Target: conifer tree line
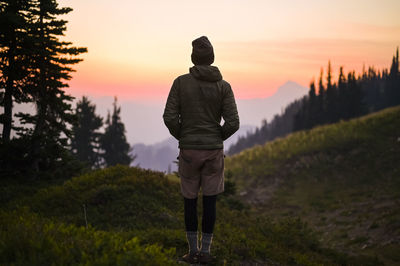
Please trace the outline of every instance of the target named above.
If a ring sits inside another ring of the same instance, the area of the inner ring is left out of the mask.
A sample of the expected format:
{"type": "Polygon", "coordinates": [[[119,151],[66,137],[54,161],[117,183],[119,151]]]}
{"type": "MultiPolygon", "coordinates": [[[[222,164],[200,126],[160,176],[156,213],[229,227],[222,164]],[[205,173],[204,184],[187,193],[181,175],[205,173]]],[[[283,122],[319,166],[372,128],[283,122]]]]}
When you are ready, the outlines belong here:
{"type": "Polygon", "coordinates": [[[344,74],[343,67],[340,67],[337,82],[332,82],[332,73],[330,61],[328,65],[326,77],[326,82],[324,83],[323,70],[321,70],[318,85],[318,95],[316,92],[316,87],[314,81],[310,83],[310,89],[307,97],[303,99],[302,107],[297,113],[294,120],[294,130],[309,129],[317,125],[332,123],[364,115],[368,113],[377,111],[387,107],[394,106],[400,104],[400,85],[399,62],[399,51],[397,48],[396,53],[393,57],[390,70],[385,69],[381,71],[377,71],[374,67],[369,67],[368,70],[363,69],[362,73],[357,76],[354,71],[344,74]]]}
{"type": "Polygon", "coordinates": [[[53,175],[56,171],[67,174],[68,170],[74,171],[79,167],[71,151],[73,135],[72,127],[77,123],[78,118],[72,107],[73,97],[65,93],[64,89],[68,86],[67,81],[71,79],[72,66],[83,60],[78,56],[88,50],[83,47],[76,47],[63,39],[67,22],[59,17],[73,11],[68,7],[59,7],[57,0],[6,0],[0,2],[0,108],[4,111],[0,115],[0,122],[2,129],[0,143],[0,174],[5,173],[11,175],[15,172],[29,171],[37,173],[43,171],[51,170],[53,175]],[[13,108],[18,104],[29,103],[35,105],[35,113],[15,113],[13,108]]]}
{"type": "Polygon", "coordinates": [[[308,94],[299,100],[296,100],[287,106],[282,114],[276,115],[270,123],[263,121],[262,126],[246,136],[238,139],[238,141],[229,148],[228,154],[234,154],[251,147],[255,145],[259,145],[298,130],[310,129],[316,126],[326,124],[332,123],[357,117],[389,107],[400,104],[400,84],[399,61],[399,51],[397,47],[396,52],[392,59],[392,63],[390,69],[377,70],[373,67],[369,67],[367,71],[365,67],[360,75],[356,75],[355,70],[345,74],[342,67],[340,67],[337,81],[333,82],[331,65],[329,61],[325,78],[323,68],[321,71],[317,87],[314,80],[311,82],[308,94]]]}

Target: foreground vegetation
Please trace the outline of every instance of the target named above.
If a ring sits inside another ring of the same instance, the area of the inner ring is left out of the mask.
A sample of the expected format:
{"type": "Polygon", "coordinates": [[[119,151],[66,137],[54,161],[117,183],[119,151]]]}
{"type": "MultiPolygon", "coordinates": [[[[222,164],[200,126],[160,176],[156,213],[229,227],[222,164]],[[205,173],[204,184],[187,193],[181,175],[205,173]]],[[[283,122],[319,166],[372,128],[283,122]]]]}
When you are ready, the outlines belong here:
{"type": "Polygon", "coordinates": [[[355,255],[368,255],[376,258],[388,265],[400,264],[399,250],[400,229],[400,160],[400,107],[394,107],[361,118],[320,127],[311,130],[294,133],[285,138],[246,150],[228,159],[226,165],[239,185],[241,197],[256,208],[259,212],[272,217],[299,217],[319,233],[318,238],[324,246],[355,255]]]}
{"type": "MultiPolygon", "coordinates": [[[[2,180],[7,196],[2,197],[0,216],[0,264],[28,265],[69,265],[73,264],[98,265],[177,265],[177,258],[186,252],[187,247],[183,226],[183,205],[178,182],[162,173],[120,166],[110,168],[93,171],[59,184],[45,185],[47,181],[22,182],[2,180]]],[[[371,261],[364,258],[352,257],[322,247],[316,236],[308,226],[299,219],[286,218],[281,220],[274,220],[262,215],[257,215],[248,207],[237,200],[231,191],[218,200],[218,215],[212,252],[217,256],[216,265],[276,265],[280,264],[319,265],[335,265],[371,261]]]]}

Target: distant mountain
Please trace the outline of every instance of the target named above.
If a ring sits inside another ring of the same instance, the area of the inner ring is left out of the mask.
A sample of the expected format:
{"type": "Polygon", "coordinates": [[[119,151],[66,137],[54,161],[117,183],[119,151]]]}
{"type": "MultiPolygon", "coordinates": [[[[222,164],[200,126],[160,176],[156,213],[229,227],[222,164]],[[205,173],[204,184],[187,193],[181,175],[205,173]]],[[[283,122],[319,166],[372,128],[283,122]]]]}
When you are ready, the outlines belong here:
{"type": "MultiPolygon", "coordinates": [[[[149,169],[166,172],[171,171],[176,171],[177,167],[175,163],[177,157],[179,152],[178,147],[178,142],[175,138],[171,137],[160,142],[150,145],[146,145],[141,143],[133,145],[133,153],[137,156],[133,164],[145,169],[149,169]]],[[[239,137],[247,134],[247,132],[252,132],[255,128],[255,126],[247,125],[242,125],[238,131],[234,135],[224,142],[224,146],[226,150],[228,149],[231,144],[236,142],[239,137]]]]}
{"type": "Polygon", "coordinates": [[[149,169],[166,172],[170,169],[170,171],[175,171],[177,168],[174,163],[178,154],[178,144],[176,140],[172,137],[158,143],[150,145],[146,145],[142,143],[137,144],[133,145],[133,153],[137,156],[133,164],[145,169],[149,169]]]}
{"type": "Polygon", "coordinates": [[[271,97],[264,98],[237,100],[238,111],[239,111],[241,121],[247,124],[255,125],[260,126],[263,119],[271,120],[275,114],[281,113],[282,109],[290,103],[295,100],[300,98],[308,93],[308,88],[302,86],[295,82],[291,81],[287,81],[284,85],[280,86],[275,93],[271,97]]]}

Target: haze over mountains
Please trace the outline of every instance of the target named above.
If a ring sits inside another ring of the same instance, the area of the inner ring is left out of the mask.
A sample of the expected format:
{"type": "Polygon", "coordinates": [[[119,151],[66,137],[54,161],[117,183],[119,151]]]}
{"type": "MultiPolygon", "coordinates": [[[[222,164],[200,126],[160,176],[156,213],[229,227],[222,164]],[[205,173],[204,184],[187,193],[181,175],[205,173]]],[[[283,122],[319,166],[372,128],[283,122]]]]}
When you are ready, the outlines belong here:
{"type": "Polygon", "coordinates": [[[266,98],[246,99],[241,99],[237,100],[238,111],[240,116],[241,124],[247,124],[251,125],[260,126],[263,119],[271,120],[275,114],[281,113],[282,109],[286,107],[289,103],[296,99],[300,98],[308,93],[308,88],[302,86],[295,82],[291,81],[287,81],[286,83],[279,87],[275,93],[271,96],[266,98]]]}
{"type": "MultiPolygon", "coordinates": [[[[177,157],[179,153],[178,142],[174,137],[170,137],[160,142],[150,145],[146,145],[142,143],[137,144],[133,145],[133,153],[137,156],[132,165],[137,165],[142,168],[155,170],[167,172],[172,171],[176,171],[177,167],[175,163],[177,157]]],[[[226,151],[232,143],[236,142],[239,137],[245,135],[249,131],[255,130],[255,126],[243,125],[233,136],[223,143],[226,151]]]]}

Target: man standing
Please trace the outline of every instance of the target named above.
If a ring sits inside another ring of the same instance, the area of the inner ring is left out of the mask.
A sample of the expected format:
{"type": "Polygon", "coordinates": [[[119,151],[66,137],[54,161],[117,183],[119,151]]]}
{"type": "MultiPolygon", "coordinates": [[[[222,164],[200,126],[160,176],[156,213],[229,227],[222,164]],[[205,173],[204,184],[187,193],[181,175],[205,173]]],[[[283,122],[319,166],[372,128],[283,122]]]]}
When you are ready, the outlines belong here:
{"type": "Polygon", "coordinates": [[[191,58],[194,66],[190,68],[190,73],[178,77],[174,81],[168,97],[163,116],[164,121],[170,132],[179,142],[179,173],[182,194],[184,198],[184,215],[186,234],[189,247],[189,252],[181,258],[188,263],[207,263],[211,261],[210,248],[213,236],[213,231],[216,218],[216,198],[218,194],[224,191],[224,165],[223,142],[239,129],[239,119],[233,92],[228,82],[224,81],[218,68],[210,65],[214,62],[214,52],[211,44],[207,37],[203,36],[191,42],[193,48],[191,58]],[[203,208],[201,245],[199,250],[198,244],[197,199],[200,187],[202,191],[203,208]],[[221,127],[221,116],[225,121],[221,127]]]}

